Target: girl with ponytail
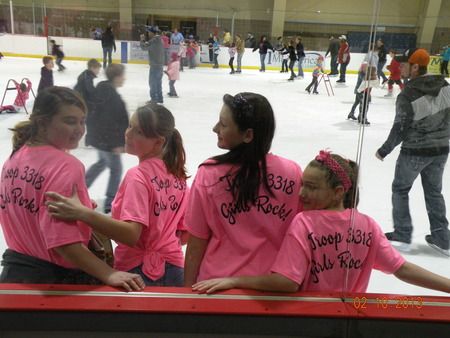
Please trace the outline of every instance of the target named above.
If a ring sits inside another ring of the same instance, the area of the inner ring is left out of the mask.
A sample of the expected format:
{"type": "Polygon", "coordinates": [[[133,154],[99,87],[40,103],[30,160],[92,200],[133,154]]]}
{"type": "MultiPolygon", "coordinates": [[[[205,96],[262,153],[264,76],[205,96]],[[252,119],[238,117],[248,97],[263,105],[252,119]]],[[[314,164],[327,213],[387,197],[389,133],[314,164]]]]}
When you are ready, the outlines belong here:
{"type": "Polygon", "coordinates": [[[45,191],[54,190],[79,196],[78,203],[89,211],[92,206],[84,180],[84,165],[67,151],[78,148],[78,144],[85,131],[86,107],[81,96],[71,89],[62,87],[51,87],[39,92],[29,119],[16,125],[13,129],[13,152],[3,167],[0,188],[0,221],[8,248],[4,253],[2,263],[3,269],[0,278],[0,283],[67,284],[104,284],[122,287],[128,291],[140,291],[145,285],[139,275],[115,270],[97,257],[88,248],[92,229],[81,222],[72,222],[51,218],[45,208],[45,191]]]}
{"type": "Polygon", "coordinates": [[[119,243],[115,251],[115,269],[139,274],[147,286],[183,286],[184,259],[182,248],[185,232],[182,223],[188,197],[187,176],[185,166],[186,157],[181,136],[176,128],[173,114],[164,107],[150,101],[143,106],[139,107],[130,119],[130,124],[125,134],[125,152],[139,157],[139,165],[130,169],[123,179],[112,205],[112,218],[95,212],[79,203],[77,196],[65,197],[53,192],[46,193],[54,200],[47,203],[51,216],[62,219],[79,220],[119,243]]]}

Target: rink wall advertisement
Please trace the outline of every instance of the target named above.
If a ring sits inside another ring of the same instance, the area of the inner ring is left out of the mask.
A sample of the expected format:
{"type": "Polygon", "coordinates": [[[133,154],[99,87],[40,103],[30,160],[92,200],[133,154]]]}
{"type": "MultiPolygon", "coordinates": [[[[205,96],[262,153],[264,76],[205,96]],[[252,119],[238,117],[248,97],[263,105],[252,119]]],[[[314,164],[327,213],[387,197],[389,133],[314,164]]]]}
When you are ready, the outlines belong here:
{"type": "MultiPolygon", "coordinates": [[[[6,56],[35,57],[40,58],[48,54],[48,39],[45,37],[38,37],[26,35],[15,35],[7,34],[0,37],[0,51],[6,56]]],[[[78,38],[71,38],[57,37],[57,43],[61,45],[65,54],[66,59],[79,60],[88,60],[91,58],[103,59],[103,51],[101,45],[101,41],[97,40],[78,38]]],[[[113,55],[114,62],[133,63],[148,63],[148,52],[140,49],[140,42],[132,41],[116,41],[117,50],[113,55]]],[[[252,49],[246,48],[242,60],[242,68],[247,69],[260,69],[260,56],[258,51],[253,52],[252,49]]],[[[281,70],[282,57],[280,53],[269,51],[265,58],[266,70],[281,70]]],[[[307,71],[314,69],[318,56],[326,54],[322,51],[305,51],[306,56],[303,62],[303,68],[307,71]]],[[[204,66],[211,64],[211,62],[208,45],[200,45],[200,50],[196,57],[197,65],[204,66]]],[[[347,68],[349,72],[356,73],[366,54],[360,53],[351,53],[351,61],[347,68]]],[[[218,58],[219,66],[228,67],[229,59],[228,48],[221,46],[221,51],[218,58]]],[[[432,55],[428,72],[439,74],[439,68],[442,57],[432,55]]],[[[330,70],[330,57],[325,58],[323,66],[325,70],[330,70]]],[[[170,45],[170,52],[178,52],[179,45],[170,45]]],[[[388,56],[387,66],[391,62],[388,56]]],[[[236,66],[236,59],[234,63],[236,66]]]]}

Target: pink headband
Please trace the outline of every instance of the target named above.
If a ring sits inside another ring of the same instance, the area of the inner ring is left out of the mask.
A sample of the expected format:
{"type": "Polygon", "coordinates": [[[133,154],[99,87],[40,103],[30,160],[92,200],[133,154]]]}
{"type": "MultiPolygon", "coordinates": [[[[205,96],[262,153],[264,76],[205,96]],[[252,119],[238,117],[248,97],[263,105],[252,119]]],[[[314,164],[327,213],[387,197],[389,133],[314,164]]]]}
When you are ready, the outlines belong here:
{"type": "Polygon", "coordinates": [[[328,151],[321,150],[319,154],[314,159],[325,164],[339,179],[343,185],[345,192],[348,192],[350,188],[352,185],[352,183],[347,173],[338,162],[335,161],[330,155],[331,151],[327,152],[328,151]]]}

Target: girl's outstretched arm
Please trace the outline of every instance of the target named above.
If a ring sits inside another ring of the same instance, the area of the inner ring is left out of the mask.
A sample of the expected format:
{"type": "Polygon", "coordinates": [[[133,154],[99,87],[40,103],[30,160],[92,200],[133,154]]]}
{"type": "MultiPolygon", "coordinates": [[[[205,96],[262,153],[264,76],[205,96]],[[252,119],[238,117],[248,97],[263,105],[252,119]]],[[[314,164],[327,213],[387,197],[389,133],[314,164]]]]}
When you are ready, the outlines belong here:
{"type": "Polygon", "coordinates": [[[394,274],[397,278],[405,282],[415,285],[439,291],[450,293],[450,279],[441,276],[431,272],[414,264],[409,262],[405,262],[394,274]]]}
{"type": "Polygon", "coordinates": [[[225,290],[235,288],[252,289],[264,291],[293,292],[297,292],[299,287],[298,284],[282,275],[277,273],[272,273],[272,274],[260,276],[237,276],[225,278],[220,278],[202,281],[193,285],[192,290],[202,292],[209,294],[221,290],[225,290]]]}
{"type": "Polygon", "coordinates": [[[71,197],[65,197],[55,192],[46,192],[45,196],[52,198],[52,200],[47,200],[45,203],[51,217],[69,221],[80,221],[85,223],[106,236],[116,241],[129,246],[134,246],[137,242],[140,236],[142,228],[142,224],[135,222],[127,222],[114,219],[102,214],[98,213],[82,204],[78,197],[76,184],[74,187],[71,197]]]}

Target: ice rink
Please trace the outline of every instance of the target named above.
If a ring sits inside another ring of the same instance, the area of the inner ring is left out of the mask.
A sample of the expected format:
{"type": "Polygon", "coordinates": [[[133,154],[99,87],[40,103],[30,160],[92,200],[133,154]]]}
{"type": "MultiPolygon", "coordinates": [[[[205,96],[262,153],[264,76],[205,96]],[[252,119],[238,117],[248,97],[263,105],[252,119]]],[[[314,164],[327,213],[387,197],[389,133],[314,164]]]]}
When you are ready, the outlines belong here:
{"type": "MultiPolygon", "coordinates": [[[[305,90],[312,77],[311,72],[305,72],[305,79],[288,82],[286,73],[243,69],[241,74],[230,75],[229,67],[217,69],[202,67],[192,70],[185,68],[175,86],[180,98],[170,98],[166,96],[164,105],[174,114],[177,126],[183,137],[187,154],[187,167],[192,181],[198,166],[202,161],[221,152],[216,145],[216,136],[212,131],[222,105],[222,96],[227,93],[234,95],[240,92],[254,92],[266,96],[274,108],[277,126],[272,148],[273,153],[296,161],[303,169],[319,150],[327,148],[348,158],[356,159],[359,132],[364,132],[361,166],[359,210],[375,219],[385,232],[392,230],[391,204],[391,187],[396,159],[399,152],[399,146],[382,162],[376,159],[374,154],[386,139],[391,128],[395,112],[395,97],[399,90],[396,86],[394,98],[385,98],[388,89],[375,88],[372,92],[372,102],[369,108],[368,119],[372,124],[362,131],[357,123],[345,120],[354,100],[353,90],[356,82],[356,74],[347,75],[347,85],[336,85],[337,78],[331,78],[335,96],[328,96],[323,83],[319,87],[319,95],[309,95],[305,90]]],[[[434,252],[426,243],[424,237],[430,231],[421,184],[418,178],[410,194],[410,205],[414,226],[412,250],[403,256],[408,260],[434,272],[450,278],[450,259],[434,252]]],[[[149,100],[148,75],[148,65],[127,64],[126,69],[126,81],[124,86],[118,90],[125,102],[130,115],[141,104],[149,100]]],[[[41,59],[5,57],[0,63],[0,93],[2,98],[8,79],[20,80],[26,77],[30,79],[36,92],[40,77],[41,59]]],[[[446,296],[445,294],[417,287],[402,282],[393,277],[374,270],[367,292],[446,296]]],[[[0,163],[4,162],[11,152],[11,132],[7,129],[28,117],[24,112],[16,114],[0,114],[0,163]]],[[[87,62],[63,60],[67,70],[61,74],[54,69],[54,85],[73,87],[79,74],[85,69],[87,62]]],[[[102,205],[109,172],[104,172],[89,190],[92,198],[102,205]]],[[[98,158],[94,148],[85,149],[83,140],[79,148],[71,152],[88,167],[98,158]]],[[[450,173],[448,167],[444,174],[443,192],[449,209],[450,202],[450,173]]],[[[138,163],[135,157],[123,154],[124,171],[138,163]]],[[[12,104],[17,91],[7,91],[4,104],[12,104]]],[[[168,93],[168,79],[163,77],[163,92],[168,93]]],[[[4,251],[6,244],[0,234],[0,252],[4,251]]],[[[26,105],[31,113],[33,101],[32,94],[26,105]]],[[[97,81],[106,79],[102,70],[97,81]]],[[[242,61],[245,66],[245,53],[242,61]]]]}

